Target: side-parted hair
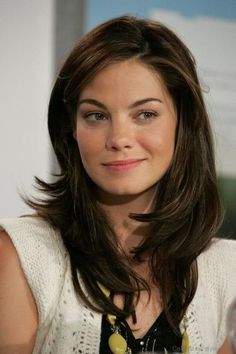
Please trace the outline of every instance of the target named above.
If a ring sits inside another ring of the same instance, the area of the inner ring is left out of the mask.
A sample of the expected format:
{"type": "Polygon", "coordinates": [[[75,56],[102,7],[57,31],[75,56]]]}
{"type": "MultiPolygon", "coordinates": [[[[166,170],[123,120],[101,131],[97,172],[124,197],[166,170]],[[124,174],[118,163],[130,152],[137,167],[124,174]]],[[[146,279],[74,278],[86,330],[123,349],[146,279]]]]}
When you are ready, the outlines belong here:
{"type": "Polygon", "coordinates": [[[216,235],[222,220],[221,209],[217,187],[212,137],[208,117],[196,71],[195,61],[189,50],[173,32],[160,22],[128,16],[112,19],[100,25],[85,35],[74,48],[62,68],[56,80],[49,103],[48,124],[51,141],[60,167],[60,172],[54,182],[48,183],[36,177],[38,189],[45,193],[45,198],[41,200],[28,200],[28,204],[36,210],[38,214],[59,230],[70,256],[74,286],[77,293],[90,307],[98,311],[113,313],[119,316],[126,316],[132,312],[136,291],[148,286],[132,269],[128,259],[119,250],[115,234],[106,216],[97,203],[94,191],[95,186],[87,174],[82,164],[77,143],[72,135],[75,127],[77,104],[82,90],[102,69],[113,63],[131,59],[136,59],[158,73],[162,78],[173,101],[177,115],[177,126],[174,156],[170,167],[157,185],[156,203],[153,212],[148,214],[130,214],[132,219],[150,223],[150,232],[139,247],[133,250],[133,257],[139,262],[145,254],[149,254],[153,278],[161,292],[164,310],[171,325],[176,329],[196,291],[198,279],[196,257],[209,246],[212,238],[216,235]],[[98,281],[111,290],[125,295],[124,309],[119,309],[102,294],[97,284],[98,281]],[[84,293],[77,276],[78,270],[88,293],[89,299],[84,293]]]}

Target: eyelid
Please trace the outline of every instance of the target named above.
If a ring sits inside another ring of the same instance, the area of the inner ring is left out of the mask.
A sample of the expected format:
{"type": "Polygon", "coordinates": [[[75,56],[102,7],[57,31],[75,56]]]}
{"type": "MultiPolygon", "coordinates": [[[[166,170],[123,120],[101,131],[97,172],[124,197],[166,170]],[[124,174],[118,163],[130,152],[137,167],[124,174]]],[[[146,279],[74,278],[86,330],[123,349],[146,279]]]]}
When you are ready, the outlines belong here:
{"type": "MultiPolygon", "coordinates": [[[[108,115],[105,113],[101,111],[95,111],[97,110],[93,111],[87,111],[83,113],[82,112],[82,116],[85,120],[87,119],[88,121],[90,117],[92,121],[92,118],[91,118],[94,114],[94,116],[97,115],[101,115],[105,118],[104,119],[100,119],[100,120],[104,120],[108,118],[108,115]]],[[[94,119],[94,121],[99,121],[99,119],[94,119]]]]}
{"type": "Polygon", "coordinates": [[[84,114],[88,112],[95,112],[106,114],[108,113],[107,110],[92,104],[86,104],[88,103],[80,105],[79,105],[78,109],[78,113],[80,114],[84,114]]]}
{"type": "Polygon", "coordinates": [[[159,115],[159,113],[155,111],[147,109],[142,109],[144,110],[140,110],[138,113],[138,117],[139,116],[144,113],[148,113],[152,115],[152,118],[160,116],[159,115]]]}
{"type": "Polygon", "coordinates": [[[151,113],[155,115],[158,115],[158,112],[156,110],[150,109],[142,109],[138,111],[138,114],[145,113],[151,113]]]}
{"type": "Polygon", "coordinates": [[[103,112],[99,111],[87,111],[83,113],[84,116],[88,116],[94,114],[98,114],[107,115],[103,112]]]}

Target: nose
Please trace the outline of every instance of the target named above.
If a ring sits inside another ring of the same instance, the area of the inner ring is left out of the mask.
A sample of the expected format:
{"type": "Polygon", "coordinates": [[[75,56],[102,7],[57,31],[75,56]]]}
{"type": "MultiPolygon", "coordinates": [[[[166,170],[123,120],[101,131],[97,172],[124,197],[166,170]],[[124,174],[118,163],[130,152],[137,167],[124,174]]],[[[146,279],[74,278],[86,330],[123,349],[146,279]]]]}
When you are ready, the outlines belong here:
{"type": "Polygon", "coordinates": [[[106,146],[107,150],[118,151],[120,151],[124,149],[128,149],[132,148],[133,144],[133,133],[131,127],[123,121],[120,122],[112,123],[108,132],[106,142],[106,146]]]}

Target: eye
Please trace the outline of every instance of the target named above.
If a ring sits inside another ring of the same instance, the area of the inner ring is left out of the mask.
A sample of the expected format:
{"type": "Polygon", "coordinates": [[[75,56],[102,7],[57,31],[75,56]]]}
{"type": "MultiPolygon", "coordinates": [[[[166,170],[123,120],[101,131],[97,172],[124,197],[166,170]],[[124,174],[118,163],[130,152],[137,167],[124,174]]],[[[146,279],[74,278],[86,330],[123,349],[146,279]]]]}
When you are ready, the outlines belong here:
{"type": "Polygon", "coordinates": [[[99,121],[106,120],[107,118],[103,113],[99,112],[89,112],[85,114],[84,113],[84,118],[89,121],[99,121]]]}
{"type": "Polygon", "coordinates": [[[143,111],[141,112],[140,112],[138,116],[139,116],[140,119],[145,120],[149,120],[153,119],[159,115],[155,112],[147,111],[143,111]]]}

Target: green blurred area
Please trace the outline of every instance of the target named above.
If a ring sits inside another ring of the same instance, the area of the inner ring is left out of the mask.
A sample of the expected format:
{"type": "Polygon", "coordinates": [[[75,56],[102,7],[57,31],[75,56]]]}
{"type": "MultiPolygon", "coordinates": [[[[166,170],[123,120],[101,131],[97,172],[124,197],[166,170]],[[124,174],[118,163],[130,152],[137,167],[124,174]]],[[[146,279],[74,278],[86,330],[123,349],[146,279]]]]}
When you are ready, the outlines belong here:
{"type": "Polygon", "coordinates": [[[218,181],[219,188],[223,207],[224,207],[225,213],[224,223],[223,224],[220,231],[220,235],[223,237],[236,239],[236,178],[231,177],[219,176],[218,181]]]}

